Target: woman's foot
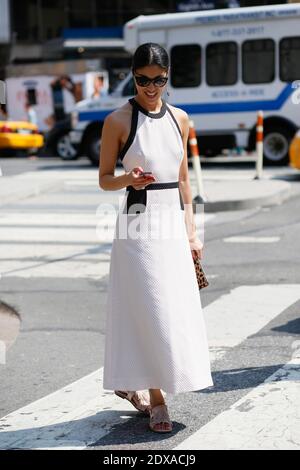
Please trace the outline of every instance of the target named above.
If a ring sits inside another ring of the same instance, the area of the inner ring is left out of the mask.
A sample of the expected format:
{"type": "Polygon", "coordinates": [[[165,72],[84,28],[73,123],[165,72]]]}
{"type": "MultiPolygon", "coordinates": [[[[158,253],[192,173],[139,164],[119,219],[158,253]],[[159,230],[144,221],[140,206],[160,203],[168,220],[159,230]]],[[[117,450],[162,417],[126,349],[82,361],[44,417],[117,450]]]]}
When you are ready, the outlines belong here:
{"type": "Polygon", "coordinates": [[[150,413],[150,419],[149,426],[152,431],[163,433],[172,431],[172,423],[169,416],[167,404],[162,404],[161,405],[157,405],[151,408],[150,413]]]}
{"type": "Polygon", "coordinates": [[[159,405],[165,404],[165,402],[164,395],[160,389],[149,389],[150,403],[152,408],[153,407],[159,405]]]}
{"type": "Polygon", "coordinates": [[[160,432],[170,432],[172,429],[172,424],[169,417],[168,412],[167,406],[165,403],[164,397],[160,389],[149,389],[151,409],[150,410],[150,427],[153,431],[160,432]]]}
{"type": "Polygon", "coordinates": [[[148,417],[150,414],[150,407],[151,409],[149,394],[147,390],[141,391],[124,391],[116,390],[114,393],[118,396],[124,399],[127,399],[137,410],[142,412],[146,414],[148,417]]]}

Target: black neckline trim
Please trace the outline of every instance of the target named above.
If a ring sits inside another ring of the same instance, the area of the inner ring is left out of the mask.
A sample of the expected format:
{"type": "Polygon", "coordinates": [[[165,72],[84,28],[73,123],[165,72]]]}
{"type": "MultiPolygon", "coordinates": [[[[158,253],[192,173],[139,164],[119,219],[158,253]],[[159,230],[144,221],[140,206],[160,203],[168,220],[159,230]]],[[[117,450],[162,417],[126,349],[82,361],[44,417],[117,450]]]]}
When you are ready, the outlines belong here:
{"type": "Polygon", "coordinates": [[[136,132],[138,121],[138,108],[134,106],[133,106],[132,110],[131,121],[131,125],[129,134],[127,140],[124,145],[119,155],[119,159],[122,161],[124,157],[132,143],[134,139],[136,132]]]}
{"type": "Polygon", "coordinates": [[[134,105],[144,114],[152,118],[157,119],[163,117],[166,112],[167,107],[166,104],[165,100],[162,98],[161,97],[162,103],[162,105],[160,110],[158,113],[154,113],[146,109],[139,104],[135,99],[136,98],[132,98],[128,100],[133,105],[134,105]]]}
{"type": "Polygon", "coordinates": [[[183,136],[181,130],[177,121],[169,106],[167,106],[167,111],[168,111],[176,126],[178,131],[181,138],[182,140],[183,138],[183,136]]]}

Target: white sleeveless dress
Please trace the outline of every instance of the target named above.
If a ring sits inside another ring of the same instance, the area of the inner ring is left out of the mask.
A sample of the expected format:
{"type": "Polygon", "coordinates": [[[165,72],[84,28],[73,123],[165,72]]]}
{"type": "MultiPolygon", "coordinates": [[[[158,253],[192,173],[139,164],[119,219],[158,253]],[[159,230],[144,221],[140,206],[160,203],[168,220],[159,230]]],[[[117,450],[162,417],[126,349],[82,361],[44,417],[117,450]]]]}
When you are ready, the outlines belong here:
{"type": "Polygon", "coordinates": [[[113,390],[130,390],[161,389],[168,393],[175,393],[199,390],[213,385],[206,331],[197,281],[184,219],[184,208],[178,185],[179,171],[184,152],[180,128],[170,108],[164,99],[159,113],[152,113],[143,108],[135,99],[131,98],[132,111],[131,128],[127,141],[119,156],[126,172],[138,166],[154,174],[157,180],[139,191],[131,186],[127,187],[117,218],[111,254],[106,310],[106,328],[104,358],[103,388],[113,390]]]}

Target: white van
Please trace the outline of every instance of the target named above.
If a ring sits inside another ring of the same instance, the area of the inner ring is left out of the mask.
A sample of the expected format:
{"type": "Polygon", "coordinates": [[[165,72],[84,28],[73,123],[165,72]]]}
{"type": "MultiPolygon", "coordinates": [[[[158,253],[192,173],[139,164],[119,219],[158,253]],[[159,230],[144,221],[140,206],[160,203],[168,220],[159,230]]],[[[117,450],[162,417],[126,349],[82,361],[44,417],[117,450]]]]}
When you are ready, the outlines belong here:
{"type": "MultiPolygon", "coordinates": [[[[46,132],[53,126],[53,117],[58,121],[64,119],[65,115],[71,112],[76,104],[76,100],[92,96],[94,89],[94,79],[101,74],[103,78],[105,90],[109,88],[109,78],[108,73],[105,69],[97,72],[88,71],[80,73],[62,74],[56,74],[22,75],[18,75],[20,68],[17,66],[14,71],[16,76],[7,77],[5,81],[7,97],[7,108],[9,116],[12,120],[26,120],[25,102],[29,101],[33,105],[37,114],[39,130],[46,132]],[[60,86],[60,80],[62,76],[67,76],[69,80],[64,86],[60,86]],[[71,83],[73,83],[75,94],[70,87],[71,83]]],[[[47,69],[47,62],[44,69],[47,69]]]]}
{"type": "MultiPolygon", "coordinates": [[[[300,125],[299,85],[300,73],[300,5],[295,4],[253,7],[140,16],[126,23],[124,27],[125,48],[132,53],[141,44],[147,42],[158,42],[168,51],[171,62],[170,78],[168,83],[169,97],[164,97],[169,103],[185,110],[195,124],[201,154],[215,155],[225,148],[230,149],[237,146],[250,150],[254,150],[257,110],[264,110],[264,163],[284,164],[288,162],[289,143],[300,125]]],[[[74,117],[73,143],[81,144],[82,150],[87,154],[93,163],[97,164],[99,157],[99,137],[105,116],[128,100],[135,92],[132,76],[128,75],[110,96],[100,102],[85,101],[78,104],[74,117]]]]}

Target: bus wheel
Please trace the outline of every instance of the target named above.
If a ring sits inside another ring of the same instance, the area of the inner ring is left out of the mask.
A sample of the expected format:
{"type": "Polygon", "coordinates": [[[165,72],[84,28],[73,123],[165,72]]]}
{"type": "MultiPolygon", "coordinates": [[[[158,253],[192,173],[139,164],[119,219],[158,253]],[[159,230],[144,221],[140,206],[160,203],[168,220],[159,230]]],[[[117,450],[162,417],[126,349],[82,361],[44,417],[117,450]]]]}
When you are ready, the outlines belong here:
{"type": "Polygon", "coordinates": [[[284,165],[288,164],[289,158],[289,148],[291,140],[293,136],[293,132],[290,128],[276,125],[278,126],[273,126],[264,130],[264,140],[263,144],[264,154],[264,164],[269,165],[284,165]]]}
{"type": "Polygon", "coordinates": [[[99,160],[100,148],[101,140],[100,136],[101,128],[99,131],[99,128],[95,128],[90,130],[86,137],[85,141],[86,143],[85,148],[85,152],[91,162],[94,166],[98,166],[99,164],[99,160]]]}

